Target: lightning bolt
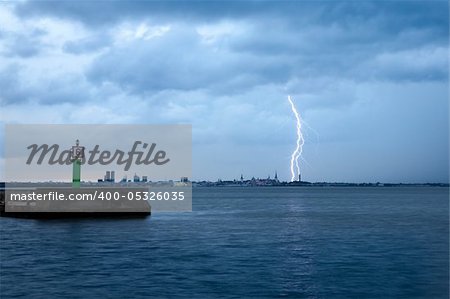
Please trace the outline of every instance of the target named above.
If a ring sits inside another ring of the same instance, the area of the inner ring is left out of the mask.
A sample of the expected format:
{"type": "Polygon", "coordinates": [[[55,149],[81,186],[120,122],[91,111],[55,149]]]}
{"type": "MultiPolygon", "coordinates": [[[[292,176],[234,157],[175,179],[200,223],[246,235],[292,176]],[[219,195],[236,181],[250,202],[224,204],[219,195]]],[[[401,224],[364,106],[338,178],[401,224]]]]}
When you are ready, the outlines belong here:
{"type": "Polygon", "coordinates": [[[301,118],[290,96],[288,94],[288,100],[291,106],[292,112],[294,113],[296,120],[296,132],[297,134],[296,147],[294,151],[291,156],[290,166],[291,176],[291,182],[295,181],[298,177],[300,173],[299,161],[297,160],[301,157],[304,140],[302,132],[302,125],[301,118]],[[295,171],[296,169],[297,173],[295,171]],[[295,165],[295,170],[294,168],[295,165]]]}

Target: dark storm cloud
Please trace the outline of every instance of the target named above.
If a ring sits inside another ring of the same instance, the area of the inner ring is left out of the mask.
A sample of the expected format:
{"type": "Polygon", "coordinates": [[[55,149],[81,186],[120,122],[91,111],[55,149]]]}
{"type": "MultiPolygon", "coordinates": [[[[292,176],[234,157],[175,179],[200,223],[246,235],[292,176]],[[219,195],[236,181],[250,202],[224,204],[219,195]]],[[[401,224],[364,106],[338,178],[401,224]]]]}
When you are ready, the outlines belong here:
{"type": "Polygon", "coordinates": [[[45,31],[36,29],[29,32],[25,32],[20,34],[7,32],[1,32],[0,39],[0,43],[4,45],[5,49],[0,53],[5,56],[14,57],[28,58],[37,55],[42,51],[45,46],[40,39],[47,33],[45,31]]]}
{"type": "Polygon", "coordinates": [[[39,83],[27,81],[22,69],[19,64],[10,64],[0,70],[0,103],[5,106],[10,105],[18,105],[30,103],[39,103],[45,105],[52,105],[64,103],[81,103],[92,99],[90,88],[81,78],[68,74],[60,78],[47,78],[47,80],[40,79],[39,83]]]}
{"type": "Polygon", "coordinates": [[[0,101],[2,105],[6,105],[15,103],[19,103],[28,97],[27,92],[20,87],[19,72],[19,67],[16,65],[10,65],[0,70],[0,91],[1,89],[0,97],[0,101]]]}
{"type": "MultiPolygon", "coordinates": [[[[446,46],[448,31],[448,22],[445,3],[399,2],[340,2],[328,1],[317,3],[301,1],[276,2],[272,1],[118,1],[78,2],[68,1],[56,2],[48,1],[38,2],[30,1],[16,5],[16,12],[20,15],[29,17],[47,15],[79,21],[90,27],[108,28],[122,21],[149,20],[153,22],[171,22],[180,25],[165,36],[148,42],[140,40],[123,47],[114,48],[100,56],[89,69],[88,78],[93,82],[112,82],[135,93],[168,89],[189,90],[202,88],[221,93],[233,93],[267,83],[284,84],[293,78],[326,77],[332,76],[345,77],[355,80],[381,79],[400,80],[447,80],[447,73],[444,66],[433,63],[411,68],[402,56],[403,52],[412,63],[418,58],[406,50],[428,46],[432,55],[442,55],[431,48],[446,46]],[[232,19],[243,20],[252,26],[244,34],[228,37],[218,50],[202,45],[192,26],[232,19]],[[188,22],[190,29],[180,30],[188,22]]],[[[85,39],[67,42],[64,46],[65,51],[75,54],[98,50],[110,44],[109,36],[98,34],[85,39]]]]}
{"type": "Polygon", "coordinates": [[[120,47],[107,52],[94,62],[88,75],[93,82],[106,81],[113,82],[134,92],[144,91],[142,92],[170,89],[188,90],[204,88],[223,91],[224,93],[235,92],[246,86],[253,86],[271,82],[272,83],[282,82],[288,79],[289,69],[289,63],[269,58],[261,60],[256,56],[230,52],[202,45],[199,35],[192,29],[175,28],[163,37],[153,39],[149,42],[138,40],[124,47],[120,47]],[[129,55],[132,50],[133,55],[129,55]]]}
{"type": "Polygon", "coordinates": [[[359,81],[375,80],[412,81],[433,80],[446,81],[448,77],[446,48],[439,42],[428,42],[426,34],[419,30],[409,29],[397,37],[377,37],[374,27],[363,29],[359,28],[346,30],[338,24],[331,27],[317,26],[295,30],[289,27],[285,22],[270,25],[255,20],[248,31],[228,37],[214,45],[206,45],[202,43],[201,36],[192,28],[184,29],[182,24],[174,27],[171,31],[163,36],[147,41],[138,40],[122,47],[113,48],[103,54],[91,65],[88,78],[97,84],[103,82],[112,82],[134,93],[164,90],[188,90],[203,89],[218,94],[231,94],[266,84],[287,84],[290,80],[328,77],[359,81]],[[416,47],[407,47],[412,43],[417,43],[416,47]]]}
{"type": "Polygon", "coordinates": [[[111,39],[109,35],[105,34],[93,34],[87,37],[78,40],[70,41],[66,42],[63,47],[64,51],[73,54],[79,54],[91,52],[99,50],[104,48],[111,44],[111,39]]]}
{"type": "MultiPolygon", "coordinates": [[[[98,1],[92,2],[82,1],[77,3],[72,1],[48,2],[44,1],[39,3],[30,1],[16,5],[16,11],[19,15],[26,16],[36,16],[49,15],[68,18],[74,20],[78,20],[91,26],[98,26],[109,25],[130,18],[142,18],[150,16],[156,20],[162,18],[164,19],[177,20],[183,19],[193,21],[210,21],[223,18],[242,18],[256,15],[261,16],[267,16],[275,14],[285,14],[298,7],[298,3],[294,2],[256,1],[196,1],[183,0],[179,1],[98,1]]],[[[302,6],[306,9],[314,9],[314,5],[303,3],[302,6]]]]}
{"type": "Polygon", "coordinates": [[[395,34],[402,30],[406,25],[420,27],[433,27],[442,30],[447,30],[445,25],[448,24],[447,1],[346,1],[238,1],[191,1],[187,0],[171,1],[129,1],[121,0],[119,1],[78,1],[29,1],[16,4],[16,12],[23,16],[39,16],[48,15],[80,21],[90,26],[96,26],[109,25],[125,19],[150,17],[156,20],[161,19],[174,21],[179,20],[186,20],[190,22],[212,21],[220,19],[258,18],[271,22],[273,18],[281,18],[298,25],[319,23],[330,25],[339,22],[348,28],[358,24],[366,24],[375,19],[379,19],[379,29],[387,33],[395,34]]]}
{"type": "Polygon", "coordinates": [[[82,123],[91,121],[160,123],[181,122],[194,124],[194,147],[202,153],[200,178],[232,177],[237,170],[229,162],[235,158],[239,168],[256,174],[288,165],[290,152],[295,144],[295,123],[286,96],[292,95],[304,120],[320,135],[318,155],[314,156],[314,136],[308,135],[304,155],[316,170],[304,168],[306,177],[319,180],[359,181],[363,179],[378,181],[427,180],[448,181],[448,2],[442,1],[195,1],[31,1],[12,4],[10,26],[18,38],[0,31],[0,46],[5,64],[0,67],[0,96],[9,121],[18,121],[33,106],[33,120],[46,122],[52,114],[57,120],[82,123]],[[49,30],[47,37],[18,42],[35,25],[49,30]],[[387,167],[374,172],[381,165],[401,165],[395,169],[387,167]],[[14,18],[25,24],[15,31],[14,18]],[[217,161],[218,152],[226,155],[217,161]]]}

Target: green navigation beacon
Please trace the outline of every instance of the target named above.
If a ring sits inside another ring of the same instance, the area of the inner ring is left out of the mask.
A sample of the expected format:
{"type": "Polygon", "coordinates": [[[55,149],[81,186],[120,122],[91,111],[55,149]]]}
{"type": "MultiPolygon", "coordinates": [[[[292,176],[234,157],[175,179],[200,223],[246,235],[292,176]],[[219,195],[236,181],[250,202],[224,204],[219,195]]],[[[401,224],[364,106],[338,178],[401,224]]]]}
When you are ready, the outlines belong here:
{"type": "Polygon", "coordinates": [[[72,186],[74,188],[80,188],[81,174],[81,165],[84,159],[84,153],[85,147],[81,146],[79,146],[79,141],[77,138],[76,142],[76,146],[72,146],[71,153],[71,160],[73,165],[72,186]]]}

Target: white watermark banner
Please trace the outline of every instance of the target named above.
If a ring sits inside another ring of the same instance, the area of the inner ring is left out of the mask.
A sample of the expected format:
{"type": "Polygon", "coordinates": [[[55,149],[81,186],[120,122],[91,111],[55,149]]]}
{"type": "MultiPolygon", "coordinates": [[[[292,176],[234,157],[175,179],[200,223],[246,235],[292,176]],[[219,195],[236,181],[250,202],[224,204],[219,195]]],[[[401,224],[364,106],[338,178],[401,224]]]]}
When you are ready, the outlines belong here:
{"type": "MultiPolygon", "coordinates": [[[[102,193],[121,197],[109,199],[129,203],[142,199],[148,202],[154,211],[191,210],[192,195],[190,180],[192,173],[192,130],[190,125],[26,125],[8,124],[5,131],[5,179],[7,192],[16,192],[20,190],[27,190],[27,197],[38,189],[45,188],[48,199],[53,197],[52,189],[65,188],[60,194],[71,193],[66,188],[73,188],[78,193],[83,194],[80,190],[90,188],[91,192],[97,188],[143,188],[144,196],[130,192],[102,193]],[[183,200],[173,200],[170,195],[183,191],[183,200]]],[[[6,197],[6,212],[12,197],[16,200],[10,206],[17,210],[24,209],[22,205],[31,206],[36,205],[37,199],[20,201],[18,195],[6,197]]],[[[40,208],[48,206],[64,212],[64,202],[70,202],[71,208],[78,205],[82,208],[94,205],[84,203],[74,204],[74,200],[64,200],[57,203],[40,204],[40,208]]],[[[94,204],[97,211],[107,200],[100,200],[94,204]]]]}

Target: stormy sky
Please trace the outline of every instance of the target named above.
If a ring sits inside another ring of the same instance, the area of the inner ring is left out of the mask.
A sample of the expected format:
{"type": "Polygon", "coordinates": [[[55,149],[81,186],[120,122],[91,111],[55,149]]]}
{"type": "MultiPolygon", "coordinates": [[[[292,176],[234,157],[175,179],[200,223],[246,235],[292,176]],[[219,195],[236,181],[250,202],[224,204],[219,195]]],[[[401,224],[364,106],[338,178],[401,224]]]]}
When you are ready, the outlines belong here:
{"type": "Polygon", "coordinates": [[[0,7],[0,94],[2,123],[127,124],[193,124],[193,179],[228,179],[272,176],[276,170],[282,180],[290,179],[289,165],[290,155],[295,147],[295,120],[287,100],[287,94],[292,96],[305,123],[304,158],[301,162],[302,178],[309,181],[379,182],[449,182],[448,69],[448,1],[214,1],[37,1],[1,2],[0,7]]]}

